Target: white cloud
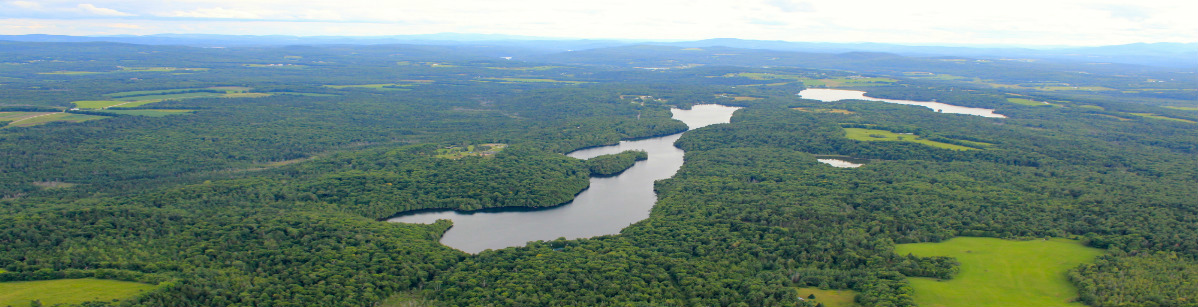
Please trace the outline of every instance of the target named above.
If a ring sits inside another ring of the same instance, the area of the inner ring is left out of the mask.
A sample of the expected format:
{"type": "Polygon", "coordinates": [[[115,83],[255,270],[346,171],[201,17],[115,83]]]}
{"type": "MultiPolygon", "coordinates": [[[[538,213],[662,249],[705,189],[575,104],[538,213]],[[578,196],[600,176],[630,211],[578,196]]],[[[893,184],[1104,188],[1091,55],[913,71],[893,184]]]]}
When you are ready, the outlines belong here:
{"type": "Polygon", "coordinates": [[[228,19],[258,19],[263,17],[258,14],[241,10],[225,9],[221,7],[216,7],[214,8],[205,8],[186,11],[174,11],[169,15],[172,17],[205,18],[228,19]]]}
{"type": "Polygon", "coordinates": [[[126,16],[134,16],[134,14],[127,13],[119,11],[113,9],[96,7],[95,5],[91,4],[80,4],[76,6],[78,9],[87,14],[99,16],[107,16],[111,17],[126,16]]]}
{"type": "MultiPolygon", "coordinates": [[[[699,39],[718,37],[802,41],[964,44],[1093,45],[1139,42],[1198,40],[1198,20],[1189,15],[1198,10],[1198,0],[1012,0],[992,2],[949,0],[915,0],[901,1],[855,0],[612,0],[596,1],[524,0],[497,1],[491,0],[398,0],[386,1],[364,0],[315,1],[274,0],[89,0],[87,5],[76,0],[0,1],[0,22],[8,18],[47,20],[46,24],[63,24],[42,31],[71,28],[70,34],[86,34],[89,28],[83,19],[95,17],[120,18],[122,23],[144,26],[128,34],[187,30],[191,33],[323,35],[383,35],[464,32],[588,38],[699,39]]],[[[9,27],[0,30],[1,34],[33,31],[9,27]]]]}
{"type": "Polygon", "coordinates": [[[16,7],[24,9],[37,9],[42,8],[40,7],[42,6],[35,2],[25,1],[10,1],[8,3],[16,7]]]}

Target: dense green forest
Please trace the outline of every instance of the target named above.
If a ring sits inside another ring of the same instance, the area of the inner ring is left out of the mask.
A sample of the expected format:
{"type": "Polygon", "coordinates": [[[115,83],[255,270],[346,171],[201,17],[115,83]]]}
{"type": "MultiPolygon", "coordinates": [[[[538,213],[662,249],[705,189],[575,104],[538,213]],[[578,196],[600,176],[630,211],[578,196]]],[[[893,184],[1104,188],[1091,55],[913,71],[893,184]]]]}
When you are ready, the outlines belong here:
{"type": "MultiPolygon", "coordinates": [[[[1021,63],[963,67],[956,62],[872,55],[825,55],[737,50],[745,56],[715,61],[722,65],[653,70],[623,67],[658,64],[667,46],[598,50],[549,56],[536,63],[505,60],[476,49],[408,45],[251,47],[219,49],[98,43],[0,43],[0,146],[0,282],[92,277],[154,284],[154,290],[126,300],[84,303],[88,306],[375,306],[391,298],[409,298],[434,306],[815,306],[797,296],[796,287],[854,290],[861,306],[914,306],[907,277],[952,278],[960,265],[951,258],[896,255],[894,244],[941,241],[962,235],[1013,239],[1072,238],[1108,253],[1069,272],[1080,302],[1093,306],[1198,306],[1198,123],[1194,87],[1146,90],[1139,81],[1175,72],[1130,70],[1080,75],[1056,66],[1021,63]],[[637,150],[580,161],[563,154],[578,149],[688,130],[669,110],[705,103],[740,106],[731,122],[688,131],[675,145],[687,152],[680,173],[655,185],[659,200],[648,218],[608,237],[533,242],[528,245],[468,254],[437,243],[453,223],[407,224],[380,221],[398,213],[423,209],[475,210],[504,207],[546,207],[564,204],[588,186],[589,177],[614,175],[649,157],[637,150]],[[798,98],[797,91],[817,86],[864,90],[876,97],[923,100],[994,109],[1008,119],[937,113],[925,108],[864,101],[823,102],[798,98]],[[868,142],[846,138],[846,128],[867,128],[914,135],[975,150],[951,150],[910,142],[868,142]],[[1065,80],[1071,83],[1118,88],[1122,91],[1065,91],[1032,86],[1035,80],[1065,80]],[[861,168],[836,168],[816,161],[816,154],[869,159],[861,168]],[[931,71],[970,79],[911,77],[908,71],[931,71]],[[1023,84],[1019,87],[989,87],[986,82],[1023,84]]],[[[670,62],[704,64],[704,52],[670,62]]]]}

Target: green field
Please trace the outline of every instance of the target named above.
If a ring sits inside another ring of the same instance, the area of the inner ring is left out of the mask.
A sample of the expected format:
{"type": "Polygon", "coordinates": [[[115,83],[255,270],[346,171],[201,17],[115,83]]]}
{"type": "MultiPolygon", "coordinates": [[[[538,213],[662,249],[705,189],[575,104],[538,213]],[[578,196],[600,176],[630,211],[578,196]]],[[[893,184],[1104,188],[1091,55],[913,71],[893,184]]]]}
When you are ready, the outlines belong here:
{"type": "Polygon", "coordinates": [[[47,123],[60,121],[71,122],[81,122],[91,120],[106,118],[105,116],[101,116],[78,114],[55,112],[46,113],[24,112],[9,112],[12,113],[18,113],[37,114],[32,116],[26,116],[21,119],[14,120],[5,127],[21,127],[38,125],[47,123]]]}
{"type": "Polygon", "coordinates": [[[169,100],[191,99],[198,98],[251,98],[271,96],[271,93],[250,93],[251,87],[225,86],[203,88],[191,88],[121,92],[104,94],[112,100],[94,101],[74,101],[77,107],[85,109],[101,109],[119,106],[129,108],[141,106],[146,104],[169,100]],[[207,91],[193,92],[198,90],[205,90],[207,91]]]}
{"type": "Polygon", "coordinates": [[[1197,111],[1198,111],[1198,107],[1188,107],[1170,106],[1165,106],[1165,108],[1175,109],[1178,110],[1197,111]]]}
{"type": "Polygon", "coordinates": [[[1142,117],[1162,120],[1166,120],[1182,122],[1191,123],[1198,123],[1194,121],[1183,119],[1169,117],[1161,116],[1156,114],[1150,113],[1126,113],[1129,114],[1134,115],[1142,117]]]}
{"type": "MultiPolygon", "coordinates": [[[[144,101],[157,102],[165,100],[190,99],[199,98],[214,98],[223,97],[233,94],[205,92],[194,92],[190,93],[163,94],[157,95],[132,96],[117,98],[115,99],[117,100],[129,102],[139,102],[144,101]]],[[[124,105],[126,107],[132,107],[134,106],[124,105]]]]}
{"type": "Polygon", "coordinates": [[[46,114],[52,114],[56,112],[0,112],[0,121],[14,121],[29,117],[46,114]]]}
{"type": "Polygon", "coordinates": [[[172,115],[179,115],[188,114],[195,111],[194,110],[178,109],[142,109],[140,110],[106,110],[103,112],[108,113],[142,116],[155,117],[160,117],[172,115]]]}
{"type": "Polygon", "coordinates": [[[57,304],[77,304],[89,301],[105,301],[110,302],[114,300],[129,299],[154,288],[156,286],[140,283],[86,278],[88,279],[70,279],[35,281],[11,282],[0,283],[0,306],[30,306],[32,300],[39,300],[45,307],[57,304]]]}
{"type": "Polygon", "coordinates": [[[99,100],[95,101],[76,101],[72,102],[77,108],[84,109],[101,109],[123,104],[128,103],[127,101],[105,100],[99,100]]]}
{"type": "Polygon", "coordinates": [[[1008,102],[1022,105],[1031,106],[1055,106],[1059,107],[1061,105],[1044,102],[1038,101],[1022,98],[1007,98],[1008,102]]]}
{"type": "MultiPolygon", "coordinates": [[[[846,137],[853,140],[866,141],[897,141],[917,143],[944,149],[957,150],[974,150],[979,149],[958,145],[945,143],[924,139],[919,136],[910,134],[903,134],[895,133],[890,131],[873,129],[853,128],[843,128],[846,132],[846,137]]],[[[972,142],[981,145],[987,143],[972,142]]]]}
{"type": "Polygon", "coordinates": [[[910,278],[916,303],[926,307],[957,306],[1086,306],[1079,303],[1072,303],[1078,294],[1076,289],[1068,280],[1066,274],[1068,270],[1093,260],[1105,251],[1087,247],[1076,241],[1063,239],[1016,241],[993,238],[960,237],[937,243],[896,244],[896,253],[903,255],[911,254],[922,257],[939,256],[955,257],[961,264],[959,274],[951,280],[941,280],[930,278],[910,278]]]}
{"type": "Polygon", "coordinates": [[[335,97],[339,95],[331,94],[313,93],[291,92],[272,92],[269,94],[280,95],[293,95],[298,96],[321,97],[335,97]]]}
{"type": "Polygon", "coordinates": [[[822,304],[826,307],[856,307],[860,306],[855,301],[856,292],[849,290],[824,290],[817,288],[796,288],[796,291],[799,297],[817,303],[822,304]],[[815,299],[808,299],[809,295],[815,295],[815,299]]]}

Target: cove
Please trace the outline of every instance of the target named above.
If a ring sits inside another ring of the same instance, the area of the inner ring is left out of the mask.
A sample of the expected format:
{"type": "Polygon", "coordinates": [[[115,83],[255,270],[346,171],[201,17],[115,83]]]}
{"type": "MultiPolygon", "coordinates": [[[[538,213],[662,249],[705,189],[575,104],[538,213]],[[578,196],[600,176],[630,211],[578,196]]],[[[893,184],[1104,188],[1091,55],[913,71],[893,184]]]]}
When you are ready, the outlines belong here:
{"type": "Polygon", "coordinates": [[[937,112],[946,113],[963,114],[997,118],[1006,118],[1006,116],[995,113],[993,109],[975,108],[958,106],[936,102],[931,102],[889,99],[876,98],[865,96],[866,92],[851,90],[829,89],[805,89],[797,94],[805,99],[810,99],[828,102],[843,100],[860,100],[875,101],[898,104],[922,106],[932,109],[937,112]]]}
{"type": "MultiPolygon", "coordinates": [[[[624,228],[647,217],[657,198],[653,190],[654,181],[671,177],[682,167],[684,151],[672,145],[684,132],[665,136],[631,141],[622,141],[618,144],[579,150],[566,154],[571,157],[584,159],[631,150],[642,150],[648,152],[648,159],[637,163],[625,171],[613,177],[592,177],[588,188],[576,196],[573,201],[559,206],[547,208],[498,208],[467,212],[448,210],[426,210],[410,212],[388,219],[389,222],[417,223],[432,223],[439,219],[453,220],[453,225],[440,240],[442,244],[470,253],[477,253],[484,250],[526,245],[527,241],[556,239],[560,237],[571,239],[617,234],[624,228]]],[[[728,123],[733,113],[740,108],[709,104],[693,106],[691,110],[672,109],[673,118],[685,122],[691,130],[718,123],[728,123]]]]}

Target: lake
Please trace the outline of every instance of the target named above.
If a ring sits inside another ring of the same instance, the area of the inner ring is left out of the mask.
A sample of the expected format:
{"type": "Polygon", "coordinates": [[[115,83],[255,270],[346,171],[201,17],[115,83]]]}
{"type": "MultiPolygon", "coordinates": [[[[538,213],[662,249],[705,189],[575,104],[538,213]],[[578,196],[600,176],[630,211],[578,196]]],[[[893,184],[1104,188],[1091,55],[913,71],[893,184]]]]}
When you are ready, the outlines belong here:
{"type": "Polygon", "coordinates": [[[929,108],[937,112],[944,113],[964,114],[996,118],[1006,118],[1006,116],[995,113],[993,109],[975,108],[958,106],[936,102],[930,102],[890,99],[876,98],[865,96],[866,92],[862,91],[833,89],[805,89],[797,94],[805,99],[810,99],[830,102],[842,100],[860,100],[875,101],[898,104],[922,106],[929,108]]]}
{"type": "MultiPolygon", "coordinates": [[[[530,240],[553,240],[561,237],[573,239],[615,234],[633,223],[646,219],[657,198],[653,190],[654,181],[671,177],[682,167],[684,151],[672,145],[683,133],[665,136],[632,141],[623,141],[615,145],[590,148],[571,152],[568,156],[583,159],[630,150],[642,150],[648,152],[648,160],[641,161],[615,177],[590,177],[590,186],[569,203],[551,208],[503,208],[464,212],[449,210],[427,210],[414,212],[387,219],[391,222],[418,223],[432,223],[439,219],[453,220],[453,225],[440,240],[442,244],[470,253],[475,253],[485,250],[525,245],[530,240]]],[[[719,105],[696,105],[690,110],[672,109],[673,118],[685,122],[691,130],[718,123],[728,123],[732,115],[738,108],[719,105]]]]}

